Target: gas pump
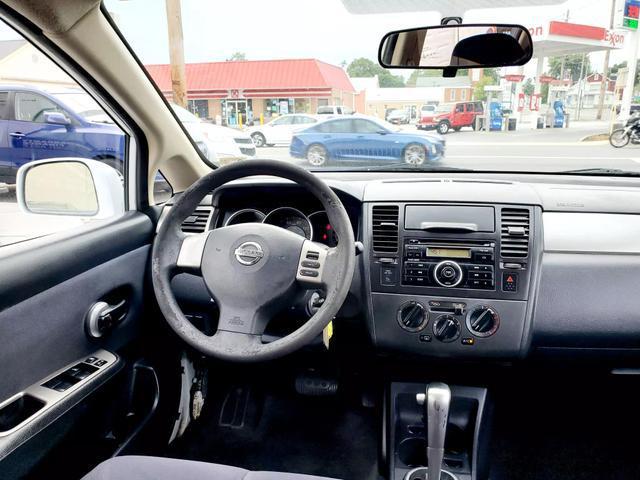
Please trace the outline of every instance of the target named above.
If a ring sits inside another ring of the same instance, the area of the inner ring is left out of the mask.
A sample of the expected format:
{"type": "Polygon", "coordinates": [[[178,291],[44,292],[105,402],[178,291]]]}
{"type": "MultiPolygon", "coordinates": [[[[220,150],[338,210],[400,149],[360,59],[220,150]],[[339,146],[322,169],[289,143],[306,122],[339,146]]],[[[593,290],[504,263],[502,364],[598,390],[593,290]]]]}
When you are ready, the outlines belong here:
{"type": "Polygon", "coordinates": [[[553,128],[560,128],[564,127],[566,114],[564,106],[564,102],[559,99],[554,101],[553,106],[554,115],[553,128]]]}
{"type": "Polygon", "coordinates": [[[490,131],[499,131],[502,129],[503,119],[503,113],[501,105],[499,102],[490,102],[490,131]]]}

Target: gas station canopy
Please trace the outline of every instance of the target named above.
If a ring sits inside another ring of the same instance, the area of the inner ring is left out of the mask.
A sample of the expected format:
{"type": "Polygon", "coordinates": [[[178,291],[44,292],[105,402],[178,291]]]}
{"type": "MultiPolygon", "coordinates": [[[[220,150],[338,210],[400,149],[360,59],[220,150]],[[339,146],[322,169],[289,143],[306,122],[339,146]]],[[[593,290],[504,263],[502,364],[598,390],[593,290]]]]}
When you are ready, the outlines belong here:
{"type": "Polygon", "coordinates": [[[611,30],[601,27],[556,21],[552,21],[540,25],[530,26],[529,30],[532,36],[534,44],[534,56],[539,58],[589,52],[620,49],[624,48],[626,39],[626,32],[618,30],[611,30]]]}

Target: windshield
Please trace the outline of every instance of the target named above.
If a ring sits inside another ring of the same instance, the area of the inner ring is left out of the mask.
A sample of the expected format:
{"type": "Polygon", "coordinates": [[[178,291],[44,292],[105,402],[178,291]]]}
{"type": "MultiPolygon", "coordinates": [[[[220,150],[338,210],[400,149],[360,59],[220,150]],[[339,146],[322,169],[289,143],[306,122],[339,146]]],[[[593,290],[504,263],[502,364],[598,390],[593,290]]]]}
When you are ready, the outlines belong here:
{"type": "Polygon", "coordinates": [[[443,113],[452,111],[453,105],[449,104],[441,104],[436,107],[435,110],[436,113],[443,113]]]}
{"type": "Polygon", "coordinates": [[[182,0],[180,15],[167,15],[165,2],[149,0],[105,0],[106,8],[167,100],[185,109],[174,108],[182,122],[190,122],[189,134],[201,136],[211,163],[222,164],[262,158],[286,161],[313,170],[420,170],[554,173],[580,170],[584,174],[640,173],[640,129],[609,135],[624,126],[630,110],[640,102],[634,48],[637,23],[612,12],[611,1],[581,0],[497,0],[493,2],[384,2],[345,0],[284,0],[239,2],[182,0]],[[385,69],[377,61],[381,38],[389,31],[440,24],[442,15],[468,4],[463,23],[517,23],[529,29],[533,42],[533,58],[522,67],[459,69],[453,77],[444,78],[442,70],[385,69]],[[222,146],[210,124],[237,131],[236,143],[222,146]],[[172,66],[169,51],[183,48],[185,63],[172,66]],[[310,128],[326,119],[335,122],[319,128],[310,128]],[[420,4],[439,9],[420,10],[420,4]]]}

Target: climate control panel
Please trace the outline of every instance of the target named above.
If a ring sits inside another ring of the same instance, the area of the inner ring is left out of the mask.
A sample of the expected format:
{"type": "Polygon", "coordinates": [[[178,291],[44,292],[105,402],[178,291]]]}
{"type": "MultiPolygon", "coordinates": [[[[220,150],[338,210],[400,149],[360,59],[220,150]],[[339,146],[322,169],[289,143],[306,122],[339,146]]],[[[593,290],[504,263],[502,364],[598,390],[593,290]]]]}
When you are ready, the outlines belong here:
{"type": "Polygon", "coordinates": [[[372,293],[375,340],[379,346],[422,354],[441,356],[472,356],[476,355],[501,357],[516,355],[520,350],[525,323],[526,301],[478,300],[466,298],[449,298],[426,296],[410,296],[381,293],[372,293]],[[396,320],[390,322],[390,317],[396,320]]]}

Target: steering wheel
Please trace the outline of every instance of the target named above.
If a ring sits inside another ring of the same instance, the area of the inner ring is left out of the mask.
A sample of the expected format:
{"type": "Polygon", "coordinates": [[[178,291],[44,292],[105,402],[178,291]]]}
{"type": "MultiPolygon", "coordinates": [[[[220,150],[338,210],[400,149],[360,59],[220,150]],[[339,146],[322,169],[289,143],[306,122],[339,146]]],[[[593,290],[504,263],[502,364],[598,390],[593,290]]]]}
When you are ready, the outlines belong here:
{"type": "Polygon", "coordinates": [[[248,362],[274,359],[297,350],[317,337],[338,312],[349,291],[355,267],[355,250],[353,230],[345,209],[338,197],[324,182],[302,168],[281,161],[253,160],[221,167],[198,180],[179,197],[161,223],[152,249],[152,280],[159,307],[170,326],[185,342],[205,355],[233,361],[248,362]],[[276,176],[293,181],[313,194],[322,204],[339,240],[338,246],[331,248],[309,240],[283,228],[261,223],[250,223],[228,226],[193,235],[181,232],[181,224],[195,209],[205,196],[228,182],[256,175],[276,176]],[[180,272],[200,273],[209,292],[219,308],[218,328],[215,334],[207,336],[193,325],[182,312],[171,289],[171,279],[180,272]],[[270,343],[262,343],[262,335],[270,319],[285,307],[291,305],[300,289],[324,289],[326,297],[324,303],[310,319],[295,331],[270,343]]]}

